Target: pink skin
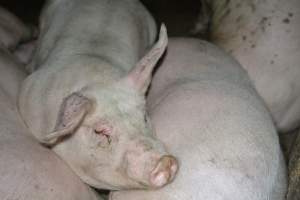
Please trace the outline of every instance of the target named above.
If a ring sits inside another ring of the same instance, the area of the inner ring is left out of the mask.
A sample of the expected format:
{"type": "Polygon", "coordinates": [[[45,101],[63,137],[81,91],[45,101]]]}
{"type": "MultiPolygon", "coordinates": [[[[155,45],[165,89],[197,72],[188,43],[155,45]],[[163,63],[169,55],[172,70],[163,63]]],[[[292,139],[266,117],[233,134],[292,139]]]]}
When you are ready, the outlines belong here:
{"type": "Polygon", "coordinates": [[[41,24],[40,35],[34,55],[29,65],[30,70],[34,71],[24,82],[19,100],[19,109],[22,117],[36,139],[56,152],[84,182],[96,188],[117,190],[135,188],[159,188],[173,181],[178,168],[178,164],[175,158],[168,152],[163,143],[156,138],[145,109],[145,94],[151,81],[153,68],[164,52],[168,43],[166,28],[162,26],[159,35],[159,40],[155,43],[156,31],[154,21],[142,5],[138,1],[124,0],[97,0],[83,1],[72,0],[68,1],[49,1],[42,13],[40,20],[41,24]]]}
{"type": "Polygon", "coordinates": [[[300,123],[300,80],[299,82],[300,70],[299,64],[300,62],[300,30],[299,26],[300,18],[300,0],[271,0],[257,1],[251,0],[247,1],[241,0],[233,0],[229,1],[223,0],[204,0],[211,4],[212,15],[210,35],[211,41],[224,49],[235,57],[247,71],[255,86],[258,92],[262,97],[271,113],[276,126],[279,132],[286,133],[294,130],[299,127],[300,123]]]}
{"type": "MultiPolygon", "coordinates": [[[[51,200],[55,199],[72,200],[102,200],[95,191],[82,182],[62,160],[53,152],[43,147],[32,138],[29,131],[19,116],[16,105],[19,88],[26,77],[26,73],[23,67],[11,54],[8,49],[0,47],[0,139],[0,144],[1,148],[0,153],[0,199],[36,199],[51,200]]],[[[8,42],[11,44],[18,44],[21,38],[13,38],[8,42]]],[[[6,40],[0,36],[0,40],[6,40]]],[[[13,23],[13,20],[6,23],[13,23]]],[[[0,33],[2,28],[0,24],[0,33]]],[[[0,22],[5,24],[5,21],[0,22]]]]}
{"type": "Polygon", "coordinates": [[[170,184],[159,190],[152,191],[146,190],[132,190],[111,192],[109,199],[114,200],[219,200],[223,199],[238,200],[284,200],[286,192],[286,177],[285,164],[277,137],[276,131],[268,112],[263,103],[253,88],[246,73],[238,63],[227,54],[218,48],[206,42],[195,39],[181,38],[174,38],[170,40],[167,54],[154,76],[147,100],[148,110],[159,139],[163,141],[179,160],[180,166],[176,179],[170,184]]]}

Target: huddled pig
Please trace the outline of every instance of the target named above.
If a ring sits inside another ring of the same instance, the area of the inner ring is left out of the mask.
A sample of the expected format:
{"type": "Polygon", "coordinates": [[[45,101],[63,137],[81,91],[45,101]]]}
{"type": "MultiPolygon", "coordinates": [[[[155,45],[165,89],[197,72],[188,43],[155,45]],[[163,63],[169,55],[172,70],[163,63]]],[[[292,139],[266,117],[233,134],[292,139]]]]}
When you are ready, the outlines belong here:
{"type": "Polygon", "coordinates": [[[294,142],[294,144],[291,151],[289,162],[289,184],[287,196],[287,200],[299,200],[300,198],[300,138],[299,131],[298,129],[298,134],[294,142]]]}
{"type": "Polygon", "coordinates": [[[27,64],[32,56],[32,53],[35,47],[35,40],[38,34],[37,29],[32,26],[27,26],[19,19],[13,14],[0,6],[0,49],[11,52],[15,56],[16,60],[22,64],[27,64]]]}
{"type": "Polygon", "coordinates": [[[31,28],[27,26],[20,20],[14,15],[2,7],[0,5],[0,47],[3,49],[11,50],[13,51],[17,46],[20,42],[30,40],[35,33],[37,32],[35,30],[32,26],[31,28]]]}
{"type": "Polygon", "coordinates": [[[247,70],[259,93],[265,101],[280,132],[288,132],[300,126],[300,83],[299,79],[300,73],[300,28],[299,24],[300,20],[300,0],[268,0],[260,1],[250,0],[246,1],[240,0],[202,0],[203,5],[208,5],[211,11],[210,36],[211,41],[232,54],[242,65],[247,70]]]}
{"type": "Polygon", "coordinates": [[[173,180],[179,167],[175,158],[170,155],[162,143],[155,137],[145,109],[145,94],[149,85],[153,68],[165,50],[167,43],[167,37],[166,28],[162,25],[158,41],[154,44],[156,33],[156,27],[153,19],[139,1],[133,0],[50,0],[47,4],[42,13],[40,21],[40,33],[35,52],[29,67],[33,72],[23,83],[19,100],[19,109],[22,117],[32,133],[38,141],[51,148],[65,161],[83,181],[97,188],[108,189],[149,188],[159,188],[173,180]]]}
{"type": "Polygon", "coordinates": [[[55,199],[72,200],[98,200],[100,199],[92,189],[82,182],[62,160],[51,151],[43,147],[34,140],[18,114],[17,107],[17,97],[20,85],[25,78],[26,74],[23,66],[18,62],[7,48],[10,46],[17,46],[20,42],[21,38],[27,36],[27,32],[19,33],[18,31],[26,27],[21,24],[12,23],[11,19],[13,15],[10,13],[1,9],[0,14],[2,20],[0,24],[0,33],[7,32],[5,37],[0,37],[0,44],[10,44],[5,47],[0,47],[0,144],[0,199],[5,200],[13,200],[17,199],[28,200],[51,200],[55,199]]]}
{"type": "Polygon", "coordinates": [[[112,192],[109,200],[256,200],[283,200],[286,192],[286,169],[275,128],[264,104],[251,84],[246,72],[235,60],[218,48],[206,42],[197,39],[175,38],[170,40],[166,57],[154,76],[147,101],[150,116],[158,138],[162,140],[178,159],[180,166],[177,177],[172,183],[161,189],[153,191],[145,190],[133,190],[112,192]]]}
{"type": "Polygon", "coordinates": [[[17,47],[13,52],[13,54],[16,58],[22,65],[26,65],[31,61],[33,54],[34,51],[36,46],[36,38],[33,38],[33,39],[17,46],[17,47]]]}

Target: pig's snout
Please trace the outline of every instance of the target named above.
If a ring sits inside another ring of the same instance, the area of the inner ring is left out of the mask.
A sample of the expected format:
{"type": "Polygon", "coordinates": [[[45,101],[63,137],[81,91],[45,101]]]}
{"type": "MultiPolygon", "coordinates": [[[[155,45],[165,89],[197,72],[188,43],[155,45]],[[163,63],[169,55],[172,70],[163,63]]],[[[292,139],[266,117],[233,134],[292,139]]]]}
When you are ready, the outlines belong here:
{"type": "Polygon", "coordinates": [[[177,172],[178,168],[178,163],[174,156],[167,155],[161,157],[156,165],[150,174],[150,183],[151,183],[153,187],[158,188],[163,186],[171,182],[174,178],[177,172]]]}

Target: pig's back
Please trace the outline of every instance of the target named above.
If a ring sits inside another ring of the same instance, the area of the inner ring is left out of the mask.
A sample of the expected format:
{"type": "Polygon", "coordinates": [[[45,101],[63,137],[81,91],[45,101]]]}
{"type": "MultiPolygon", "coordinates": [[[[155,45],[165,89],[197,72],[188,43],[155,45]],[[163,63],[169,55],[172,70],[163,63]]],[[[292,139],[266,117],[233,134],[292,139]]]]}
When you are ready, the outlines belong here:
{"type": "MultiPolygon", "coordinates": [[[[29,67],[32,71],[42,67],[57,67],[56,63],[60,62],[72,64],[75,59],[78,63],[82,59],[82,55],[99,58],[104,60],[118,67],[128,70],[134,66],[138,59],[142,57],[147,49],[153,44],[156,36],[156,26],[154,20],[150,14],[140,2],[136,0],[97,0],[99,1],[89,0],[84,1],[78,0],[59,1],[55,0],[49,1],[41,15],[40,24],[41,32],[33,60],[29,67]]],[[[63,64],[59,63],[60,67],[63,64]]]]}
{"type": "Polygon", "coordinates": [[[167,55],[164,59],[161,67],[158,67],[157,72],[154,76],[151,86],[151,91],[149,97],[151,103],[151,96],[160,96],[159,92],[165,90],[168,86],[186,82],[200,82],[204,84],[206,81],[210,85],[220,83],[227,83],[242,87],[243,85],[247,88],[252,88],[249,78],[246,71],[240,67],[238,63],[230,56],[218,48],[216,46],[204,41],[190,38],[171,38],[168,47],[167,55]]]}
{"type": "Polygon", "coordinates": [[[180,167],[177,177],[173,183],[158,191],[149,191],[119,192],[111,194],[112,200],[150,200],[154,199],[165,200],[180,200],[184,199],[195,200],[203,199],[210,200],[263,200],[267,199],[278,200],[283,200],[286,189],[286,174],[283,157],[280,148],[274,126],[264,105],[251,85],[247,74],[235,61],[212,45],[198,40],[186,39],[174,39],[170,41],[167,56],[154,76],[152,87],[149,92],[148,103],[152,122],[156,130],[158,138],[164,142],[172,153],[179,159],[180,167]]]}

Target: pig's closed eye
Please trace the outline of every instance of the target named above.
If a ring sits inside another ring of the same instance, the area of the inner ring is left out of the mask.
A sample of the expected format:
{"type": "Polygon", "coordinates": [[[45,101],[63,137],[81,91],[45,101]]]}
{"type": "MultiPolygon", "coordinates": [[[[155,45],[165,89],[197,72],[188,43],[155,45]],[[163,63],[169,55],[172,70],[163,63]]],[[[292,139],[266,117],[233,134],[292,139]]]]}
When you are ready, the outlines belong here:
{"type": "Polygon", "coordinates": [[[94,133],[99,136],[100,140],[100,142],[107,142],[109,145],[111,142],[111,131],[112,131],[111,127],[107,126],[102,126],[100,127],[99,127],[95,129],[94,128],[94,133]]]}

